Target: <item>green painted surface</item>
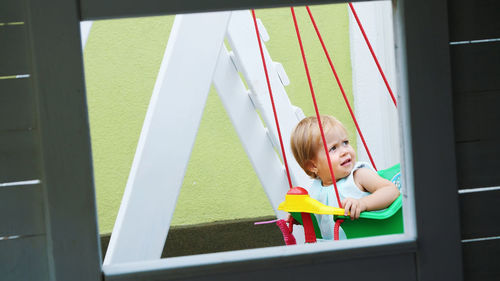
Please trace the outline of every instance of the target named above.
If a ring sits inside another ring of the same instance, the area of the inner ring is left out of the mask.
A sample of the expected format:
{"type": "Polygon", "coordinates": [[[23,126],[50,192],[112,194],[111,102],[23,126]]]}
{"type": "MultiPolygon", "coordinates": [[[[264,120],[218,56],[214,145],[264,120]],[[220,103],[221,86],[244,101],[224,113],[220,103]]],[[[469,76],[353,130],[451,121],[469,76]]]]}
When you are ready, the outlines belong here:
{"type": "MultiPolygon", "coordinates": [[[[143,18],[94,22],[84,54],[98,211],[99,223],[101,233],[111,232],[118,210],[133,159],[137,143],[173,20],[172,16],[143,18]]],[[[273,215],[273,211],[216,92],[212,89],[210,93],[173,218],[172,225],[180,225],[273,215]]],[[[286,89],[293,103],[303,109],[306,115],[314,114],[311,98],[289,8],[256,10],[257,17],[261,18],[271,38],[266,44],[274,61],[282,62],[291,82],[286,89]]],[[[346,109],[340,93],[304,8],[295,8],[321,113],[334,115],[344,123],[355,140],[355,129],[346,109]]],[[[352,101],[347,5],[328,5],[311,7],[345,89],[352,101]]]]}

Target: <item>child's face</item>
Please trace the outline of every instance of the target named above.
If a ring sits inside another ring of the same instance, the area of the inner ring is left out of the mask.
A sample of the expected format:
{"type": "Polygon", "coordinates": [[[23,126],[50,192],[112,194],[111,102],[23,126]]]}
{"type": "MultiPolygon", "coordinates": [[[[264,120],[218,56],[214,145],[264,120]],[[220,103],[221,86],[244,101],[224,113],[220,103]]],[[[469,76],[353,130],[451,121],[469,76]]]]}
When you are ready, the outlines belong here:
{"type": "MultiPolygon", "coordinates": [[[[338,127],[336,127],[329,130],[325,133],[325,137],[334,175],[337,180],[348,176],[354,167],[355,161],[355,154],[354,150],[350,144],[345,129],[338,127]]],[[[327,160],[323,146],[317,151],[315,159],[312,160],[314,168],[316,169],[315,173],[319,176],[324,186],[333,184],[327,160]]]]}

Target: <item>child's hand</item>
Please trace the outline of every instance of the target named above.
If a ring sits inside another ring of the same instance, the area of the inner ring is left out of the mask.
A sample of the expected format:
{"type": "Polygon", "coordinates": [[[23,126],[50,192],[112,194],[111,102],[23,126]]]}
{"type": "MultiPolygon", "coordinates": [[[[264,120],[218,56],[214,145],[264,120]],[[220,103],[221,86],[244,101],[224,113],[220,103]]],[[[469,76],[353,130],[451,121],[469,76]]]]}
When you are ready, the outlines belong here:
{"type": "Polygon", "coordinates": [[[342,206],[345,210],[345,216],[350,216],[351,220],[357,219],[360,217],[360,213],[367,210],[367,206],[366,205],[362,199],[346,198],[341,202],[342,206]]]}

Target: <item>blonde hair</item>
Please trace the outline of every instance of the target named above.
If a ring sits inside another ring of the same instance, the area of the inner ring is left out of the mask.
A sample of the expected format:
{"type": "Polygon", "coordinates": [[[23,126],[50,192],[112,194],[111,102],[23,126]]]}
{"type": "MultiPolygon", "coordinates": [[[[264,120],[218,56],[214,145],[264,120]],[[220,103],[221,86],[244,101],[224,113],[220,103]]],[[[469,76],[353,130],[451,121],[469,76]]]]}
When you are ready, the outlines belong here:
{"type": "MultiPolygon", "coordinates": [[[[321,134],[316,116],[311,116],[305,118],[299,122],[293,131],[291,137],[291,149],[296,160],[303,170],[312,178],[317,178],[316,174],[308,170],[306,165],[309,160],[314,160],[319,150],[323,148],[321,134]]],[[[320,115],[320,117],[325,134],[333,129],[340,129],[347,132],[342,123],[332,116],[326,115],[320,115]]]]}

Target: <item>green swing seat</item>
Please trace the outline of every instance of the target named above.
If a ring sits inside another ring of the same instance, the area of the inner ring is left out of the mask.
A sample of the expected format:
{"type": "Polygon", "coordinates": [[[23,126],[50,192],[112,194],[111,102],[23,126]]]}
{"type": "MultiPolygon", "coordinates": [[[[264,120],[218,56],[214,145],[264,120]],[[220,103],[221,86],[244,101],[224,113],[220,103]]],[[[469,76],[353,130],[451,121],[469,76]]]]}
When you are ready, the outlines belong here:
{"type": "MultiPolygon", "coordinates": [[[[389,207],[383,210],[375,211],[368,211],[360,213],[360,218],[356,220],[352,220],[347,216],[334,215],[334,220],[340,219],[344,219],[344,221],[341,225],[348,239],[391,234],[399,234],[404,232],[402,209],[402,195],[400,195],[389,207]]],[[[400,164],[397,164],[385,170],[378,171],[378,174],[382,177],[391,181],[399,187],[400,185],[400,164]]],[[[311,215],[316,238],[321,239],[322,237],[315,215],[311,215]]],[[[298,222],[302,224],[301,212],[291,212],[291,214],[298,222]]]]}

